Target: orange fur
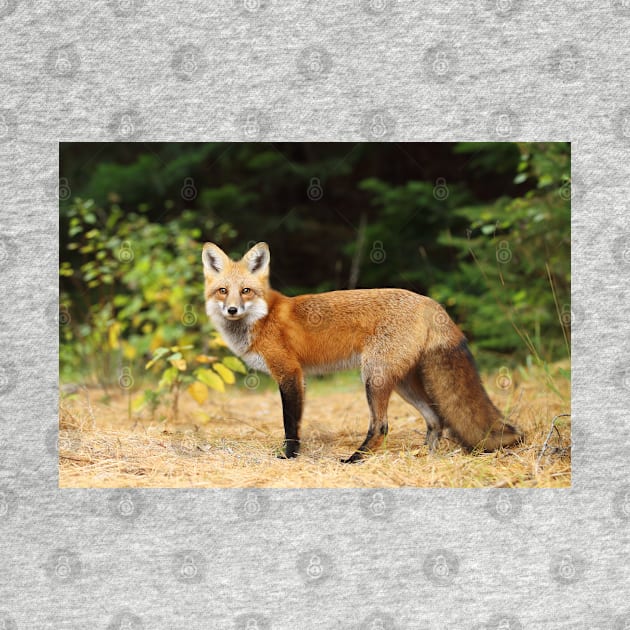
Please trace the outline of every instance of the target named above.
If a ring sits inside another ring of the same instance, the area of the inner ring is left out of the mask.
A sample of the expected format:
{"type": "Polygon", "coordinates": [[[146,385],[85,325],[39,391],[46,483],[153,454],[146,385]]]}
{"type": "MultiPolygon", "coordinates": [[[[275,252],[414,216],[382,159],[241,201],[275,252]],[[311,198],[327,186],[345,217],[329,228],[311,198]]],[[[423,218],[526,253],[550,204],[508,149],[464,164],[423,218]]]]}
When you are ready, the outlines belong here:
{"type": "Polygon", "coordinates": [[[393,390],[419,409],[428,425],[427,441],[433,450],[444,427],[448,427],[467,447],[491,450],[517,441],[522,436],[517,428],[505,423],[483,388],[463,334],[439,304],[430,298],[400,289],[351,290],[287,297],[269,287],[269,251],[266,244],[258,243],[239,261],[231,261],[215,244],[205,244],[204,255],[206,310],[230,347],[252,367],[268,371],[279,384],[282,396],[288,458],[295,455],[299,444],[298,430],[303,402],[303,373],[317,373],[360,366],[371,412],[370,427],[365,441],[349,461],[355,461],[378,446],[387,431],[387,404],[393,390]]]}

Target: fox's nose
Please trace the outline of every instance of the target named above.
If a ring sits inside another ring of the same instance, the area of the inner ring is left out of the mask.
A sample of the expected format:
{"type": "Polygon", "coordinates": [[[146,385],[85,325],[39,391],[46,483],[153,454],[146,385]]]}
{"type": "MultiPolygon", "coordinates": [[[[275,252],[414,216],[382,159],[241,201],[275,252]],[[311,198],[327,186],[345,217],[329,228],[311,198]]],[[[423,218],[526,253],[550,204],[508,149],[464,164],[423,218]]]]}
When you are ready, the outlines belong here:
{"type": "Polygon", "coordinates": [[[232,306],[227,309],[229,315],[233,315],[237,314],[238,310],[237,307],[232,306]]]}

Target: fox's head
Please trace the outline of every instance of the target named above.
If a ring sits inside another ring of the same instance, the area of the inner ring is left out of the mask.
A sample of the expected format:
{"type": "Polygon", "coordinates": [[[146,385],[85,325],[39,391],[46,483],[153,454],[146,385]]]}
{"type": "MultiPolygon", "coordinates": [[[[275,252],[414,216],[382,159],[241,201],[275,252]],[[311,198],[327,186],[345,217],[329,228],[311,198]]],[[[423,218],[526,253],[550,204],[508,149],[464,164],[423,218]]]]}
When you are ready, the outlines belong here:
{"type": "Polygon", "coordinates": [[[267,314],[266,294],[269,289],[269,273],[270,253],[267,243],[261,242],[255,245],[238,261],[233,261],[214,243],[206,243],[203,248],[202,257],[204,267],[206,311],[211,318],[233,320],[246,319],[253,322],[267,314]]]}

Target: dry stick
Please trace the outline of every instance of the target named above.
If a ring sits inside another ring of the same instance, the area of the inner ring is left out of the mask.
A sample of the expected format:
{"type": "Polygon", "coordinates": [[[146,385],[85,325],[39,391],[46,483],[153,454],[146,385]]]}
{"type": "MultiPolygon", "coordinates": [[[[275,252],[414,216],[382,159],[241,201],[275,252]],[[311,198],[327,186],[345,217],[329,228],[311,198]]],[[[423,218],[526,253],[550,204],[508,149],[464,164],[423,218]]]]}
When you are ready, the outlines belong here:
{"type": "Polygon", "coordinates": [[[565,417],[570,417],[572,414],[567,413],[565,414],[558,414],[552,419],[551,426],[539,455],[536,462],[535,473],[537,476],[540,462],[545,452],[549,441],[555,428],[557,430],[555,426],[555,422],[558,418],[565,417]]]}

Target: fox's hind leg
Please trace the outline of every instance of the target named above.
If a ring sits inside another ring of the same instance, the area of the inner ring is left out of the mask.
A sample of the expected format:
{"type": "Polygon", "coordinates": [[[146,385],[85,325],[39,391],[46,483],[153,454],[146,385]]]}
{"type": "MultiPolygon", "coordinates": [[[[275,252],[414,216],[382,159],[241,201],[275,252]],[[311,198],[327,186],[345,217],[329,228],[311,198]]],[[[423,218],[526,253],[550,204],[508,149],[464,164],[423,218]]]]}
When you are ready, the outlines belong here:
{"type": "Polygon", "coordinates": [[[431,452],[435,451],[444,428],[444,424],[442,419],[431,404],[429,398],[423,385],[421,377],[418,373],[411,371],[395,388],[397,393],[407,402],[416,408],[423,416],[427,425],[426,442],[431,452]]]}
{"type": "Polygon", "coordinates": [[[370,411],[370,424],[365,440],[354,454],[341,462],[348,463],[353,463],[362,459],[368,452],[373,451],[381,445],[388,431],[387,412],[388,403],[393,389],[393,384],[383,374],[383,368],[372,368],[364,364],[362,368],[362,376],[365,386],[367,400],[370,411]]]}

